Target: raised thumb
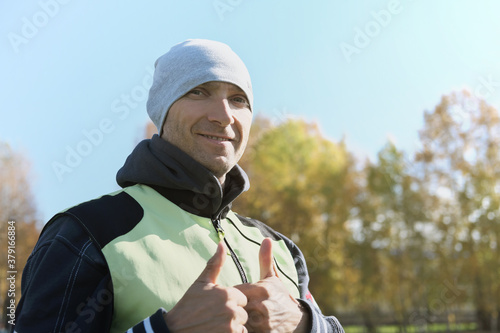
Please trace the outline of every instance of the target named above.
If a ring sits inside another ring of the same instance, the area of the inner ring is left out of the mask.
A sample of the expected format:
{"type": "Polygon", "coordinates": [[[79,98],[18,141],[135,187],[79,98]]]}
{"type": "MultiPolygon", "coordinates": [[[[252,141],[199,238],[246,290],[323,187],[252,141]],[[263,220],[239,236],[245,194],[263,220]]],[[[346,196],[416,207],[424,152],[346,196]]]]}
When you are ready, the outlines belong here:
{"type": "Polygon", "coordinates": [[[276,271],[275,273],[272,251],[272,242],[270,238],[265,238],[261,244],[259,253],[260,275],[261,280],[269,277],[276,276],[276,271]]]}
{"type": "Polygon", "coordinates": [[[216,284],[219,275],[223,265],[226,259],[226,249],[223,243],[224,242],[220,242],[217,247],[216,253],[212,257],[207,263],[205,268],[200,275],[197,280],[199,282],[216,284]]]}

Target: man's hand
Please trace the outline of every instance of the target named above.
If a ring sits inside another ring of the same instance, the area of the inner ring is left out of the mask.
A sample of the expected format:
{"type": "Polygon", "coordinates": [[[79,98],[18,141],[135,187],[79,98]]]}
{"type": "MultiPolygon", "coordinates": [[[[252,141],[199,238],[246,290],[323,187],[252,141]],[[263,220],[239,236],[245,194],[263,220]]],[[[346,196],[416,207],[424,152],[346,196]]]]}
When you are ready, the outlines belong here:
{"type": "Polygon", "coordinates": [[[216,282],[226,258],[226,249],[222,242],[218,246],[215,254],[208,262],[204,270],[179,301],[165,316],[165,320],[170,331],[174,333],[181,332],[233,332],[237,333],[248,332],[244,325],[249,317],[243,307],[247,304],[247,299],[244,294],[235,288],[218,286],[216,282]]]}
{"type": "Polygon", "coordinates": [[[246,295],[248,302],[245,308],[248,314],[248,321],[246,325],[248,332],[306,332],[308,325],[308,313],[301,309],[299,302],[291,296],[285,286],[279,278],[273,261],[272,250],[272,241],[267,238],[262,242],[259,254],[260,272],[260,281],[253,284],[242,284],[234,287],[241,291],[246,295]]]}

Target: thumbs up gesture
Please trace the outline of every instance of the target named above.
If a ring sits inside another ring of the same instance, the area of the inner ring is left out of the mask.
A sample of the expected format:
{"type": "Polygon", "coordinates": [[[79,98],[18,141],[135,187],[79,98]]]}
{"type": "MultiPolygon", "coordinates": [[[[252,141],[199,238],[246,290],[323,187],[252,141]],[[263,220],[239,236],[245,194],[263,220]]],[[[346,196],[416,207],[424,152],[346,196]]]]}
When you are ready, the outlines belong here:
{"type": "Polygon", "coordinates": [[[308,313],[301,308],[299,302],[291,296],[285,286],[279,278],[274,264],[272,252],[272,242],[269,238],[265,238],[261,245],[259,253],[260,275],[261,280],[253,284],[242,284],[234,287],[240,290],[247,298],[247,305],[244,307],[248,314],[248,319],[246,326],[249,332],[306,332],[308,327],[308,313]]]}
{"type": "Polygon", "coordinates": [[[226,250],[223,243],[219,243],[216,253],[208,262],[204,270],[179,301],[165,316],[165,320],[169,329],[172,333],[183,332],[248,332],[244,325],[249,317],[243,307],[247,304],[247,298],[242,292],[235,288],[231,287],[228,288],[217,285],[217,280],[226,259],[226,250]]]}

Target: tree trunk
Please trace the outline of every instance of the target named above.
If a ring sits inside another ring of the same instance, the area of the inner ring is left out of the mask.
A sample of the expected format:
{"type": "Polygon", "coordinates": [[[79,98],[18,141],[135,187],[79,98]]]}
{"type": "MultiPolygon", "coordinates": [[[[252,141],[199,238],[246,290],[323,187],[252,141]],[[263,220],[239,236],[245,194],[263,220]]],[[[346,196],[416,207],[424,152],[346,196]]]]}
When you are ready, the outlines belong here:
{"type": "Polygon", "coordinates": [[[376,326],[373,322],[372,317],[369,311],[363,311],[362,314],[362,316],[365,328],[367,333],[376,333],[376,326]]]}
{"type": "Polygon", "coordinates": [[[476,313],[477,315],[478,330],[481,331],[487,332],[491,331],[491,312],[484,309],[478,308],[476,313]]]}

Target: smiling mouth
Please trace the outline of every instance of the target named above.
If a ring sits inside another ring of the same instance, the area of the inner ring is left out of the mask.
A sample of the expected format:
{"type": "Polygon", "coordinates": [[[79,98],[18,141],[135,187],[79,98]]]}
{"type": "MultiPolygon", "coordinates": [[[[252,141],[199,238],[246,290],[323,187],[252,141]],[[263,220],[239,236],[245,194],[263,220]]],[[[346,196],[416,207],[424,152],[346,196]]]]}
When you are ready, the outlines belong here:
{"type": "Polygon", "coordinates": [[[218,141],[225,142],[233,141],[232,139],[220,137],[213,136],[201,134],[200,135],[206,138],[218,141]]]}

